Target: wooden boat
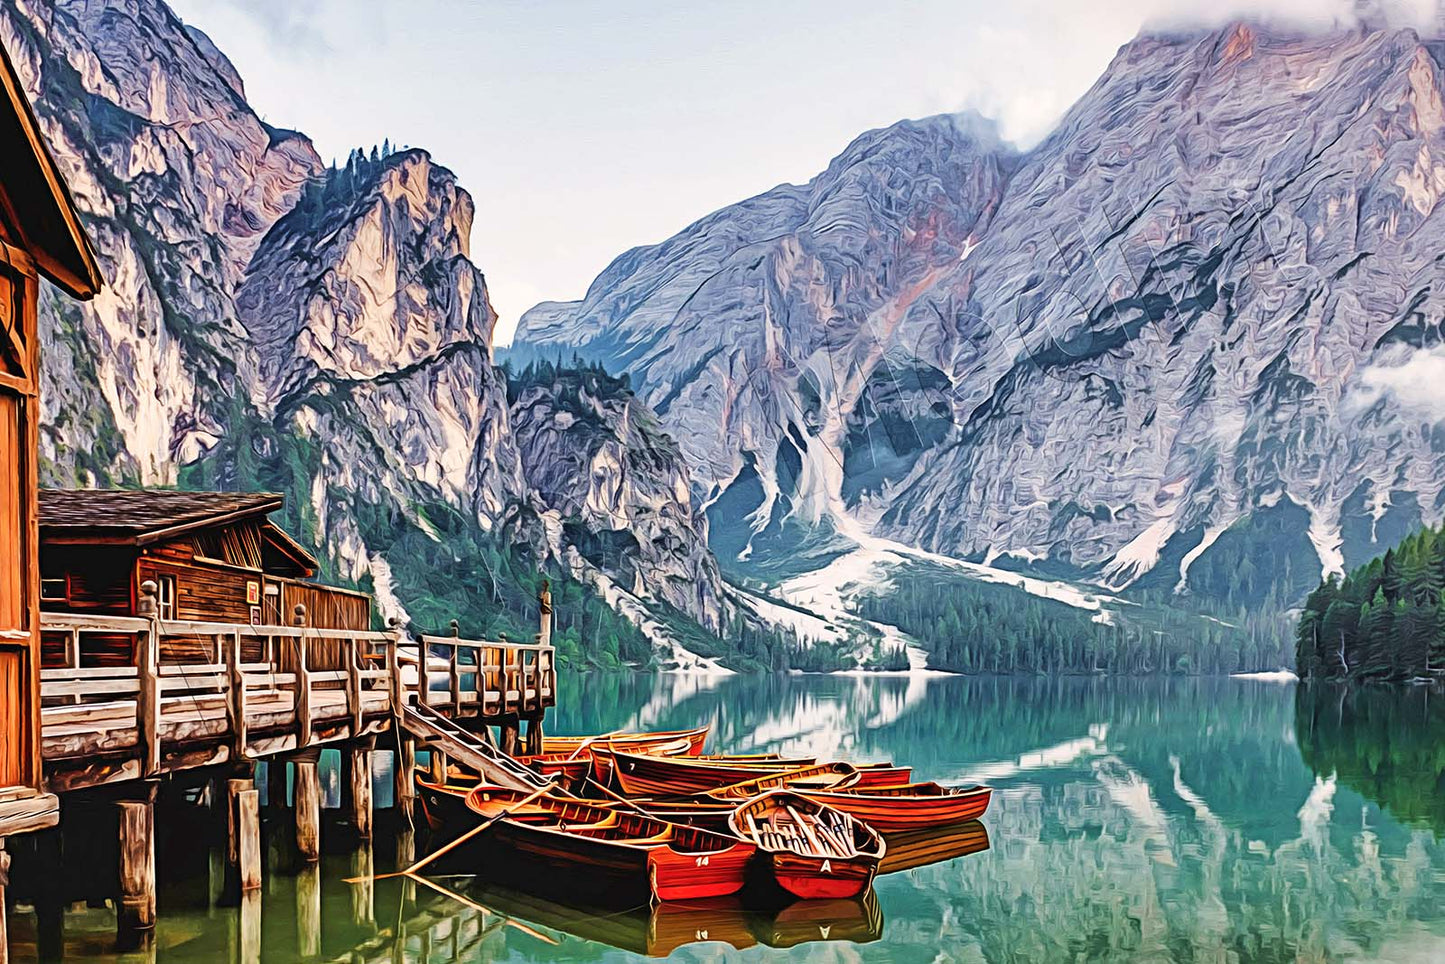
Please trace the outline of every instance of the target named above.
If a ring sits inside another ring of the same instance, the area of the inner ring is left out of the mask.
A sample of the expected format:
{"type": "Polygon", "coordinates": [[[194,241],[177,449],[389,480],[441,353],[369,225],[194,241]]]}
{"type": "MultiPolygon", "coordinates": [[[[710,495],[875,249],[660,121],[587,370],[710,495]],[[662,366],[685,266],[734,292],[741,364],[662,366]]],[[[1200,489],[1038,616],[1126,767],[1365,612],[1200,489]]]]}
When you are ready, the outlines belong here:
{"type": "Polygon", "coordinates": [[[697,797],[698,802],[733,802],[749,799],[768,790],[785,788],[809,794],[815,791],[840,790],[856,783],[859,778],[859,771],[852,765],[841,762],[802,767],[756,777],[717,788],[697,797]]]}
{"type": "Polygon", "coordinates": [[[855,765],[859,773],[859,779],[851,787],[858,789],[895,786],[909,783],[912,777],[911,767],[898,767],[891,764],[884,763],[855,765]]]}
{"type": "Polygon", "coordinates": [[[755,845],[773,881],[786,893],[807,899],[856,897],[868,888],[887,849],[880,835],[856,819],[789,790],[773,790],[762,794],[739,806],[729,819],[730,830],[740,839],[755,845]]]}
{"type": "Polygon", "coordinates": [[[953,826],[912,831],[886,836],[887,850],[878,870],[879,875],[905,871],[987,850],[990,845],[987,829],[977,820],[953,826]]]}
{"type": "Polygon", "coordinates": [[[543,739],[542,752],[546,754],[559,753],[571,753],[603,741],[612,746],[641,752],[673,743],[681,738],[686,744],[685,755],[697,756],[702,753],[711,726],[703,726],[695,729],[631,733],[606,734],[591,736],[548,736],[543,739]]]}
{"type": "Polygon", "coordinates": [[[952,825],[976,819],[986,811],[991,798],[992,788],[981,786],[959,788],[945,787],[935,783],[916,783],[893,786],[861,787],[856,784],[843,788],[812,789],[796,788],[811,799],[855,817],[884,834],[952,825]]]}
{"type": "Polygon", "coordinates": [[[562,776],[561,784],[563,788],[573,792],[579,791],[593,771],[593,762],[590,753],[575,755],[568,753],[544,753],[517,757],[518,762],[545,776],[562,776]]]}
{"type": "Polygon", "coordinates": [[[720,758],[710,759],[662,757],[629,752],[609,747],[593,747],[594,758],[609,761],[616,782],[624,793],[630,796],[686,795],[698,793],[761,776],[767,776],[814,764],[813,760],[740,760],[720,758]]]}
{"type": "MultiPolygon", "coordinates": [[[[611,904],[649,900],[683,900],[716,897],[737,893],[743,887],[746,870],[756,849],[752,843],[731,836],[583,801],[544,796],[535,801],[545,813],[499,819],[477,838],[486,852],[477,867],[491,878],[571,893],[611,904]]],[[[478,814],[495,813],[492,787],[475,787],[467,797],[468,807],[478,814]]]]}

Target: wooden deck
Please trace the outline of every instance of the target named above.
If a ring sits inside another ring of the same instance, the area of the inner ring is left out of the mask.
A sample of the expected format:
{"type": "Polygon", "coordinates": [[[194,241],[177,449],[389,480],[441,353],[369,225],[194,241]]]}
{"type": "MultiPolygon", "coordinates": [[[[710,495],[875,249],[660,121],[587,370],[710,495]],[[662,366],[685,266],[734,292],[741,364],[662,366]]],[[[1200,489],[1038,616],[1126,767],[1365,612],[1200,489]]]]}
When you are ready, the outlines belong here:
{"type": "Polygon", "coordinates": [[[417,700],[438,711],[483,725],[538,717],[555,703],[555,670],[551,646],[466,640],[455,637],[421,637],[427,660],[394,632],[183,622],[51,613],[42,617],[42,631],[67,637],[68,665],[42,671],[41,748],[47,789],[58,792],[159,775],[192,767],[246,761],[369,736],[390,728],[402,705],[417,700]],[[132,638],[133,665],[78,666],[86,634],[132,638]],[[156,654],[180,650],[201,653],[206,662],[161,663],[156,654]],[[184,638],[186,647],[167,645],[184,638]]]}

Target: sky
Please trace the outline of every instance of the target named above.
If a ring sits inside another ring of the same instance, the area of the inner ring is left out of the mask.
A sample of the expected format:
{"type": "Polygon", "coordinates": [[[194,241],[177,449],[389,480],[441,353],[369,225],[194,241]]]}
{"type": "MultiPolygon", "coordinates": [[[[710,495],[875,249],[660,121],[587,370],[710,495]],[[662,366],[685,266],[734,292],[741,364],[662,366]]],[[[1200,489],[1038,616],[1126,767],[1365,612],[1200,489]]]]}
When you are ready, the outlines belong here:
{"type": "MultiPolygon", "coordinates": [[[[169,0],[183,20],[205,31],[239,69],[252,107],[269,123],[309,134],[326,161],[383,141],[428,149],[435,161],[453,170],[477,203],[471,246],[499,315],[496,343],[507,344],[522,312],[542,300],[576,300],[612,259],[631,247],[662,241],[691,221],[783,182],[806,182],[861,132],[908,118],[973,109],[997,121],[1003,137],[1025,148],[1040,139],[1101,74],[1118,48],[1145,27],[1182,26],[1201,4],[1179,0],[752,0],[669,2],[662,0],[463,2],[459,0],[169,0]]],[[[1207,7],[1216,20],[1249,13],[1321,26],[1350,18],[1354,0],[1218,0],[1207,7]]],[[[1401,0],[1412,18],[1434,0],[1401,0]]]]}

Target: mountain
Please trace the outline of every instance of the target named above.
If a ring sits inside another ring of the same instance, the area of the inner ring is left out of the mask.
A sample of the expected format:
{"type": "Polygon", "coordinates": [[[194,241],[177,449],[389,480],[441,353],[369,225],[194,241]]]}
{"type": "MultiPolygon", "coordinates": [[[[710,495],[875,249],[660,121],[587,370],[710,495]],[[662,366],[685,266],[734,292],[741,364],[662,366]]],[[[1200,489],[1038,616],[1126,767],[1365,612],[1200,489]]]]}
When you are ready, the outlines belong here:
{"type": "Polygon", "coordinates": [[[514,432],[505,375],[492,363],[493,312],[483,275],[469,256],[476,206],[452,173],[421,150],[354,152],[344,167],[326,166],[305,135],[268,126],[249,107],[240,75],[207,36],[182,24],[160,0],[0,0],[0,31],[98,249],[107,287],[87,305],[46,292],[40,311],[45,344],[43,470],[52,485],[148,484],[280,490],[288,495],[284,521],[323,559],[323,575],[373,590],[383,613],[435,631],[457,617],[466,632],[531,635],[539,578],[552,578],[562,656],[609,662],[695,664],[678,637],[709,639],[722,658],[723,590],[671,445],[640,402],[610,396],[587,431],[548,431],[533,415],[549,405],[562,413],[578,402],[534,385],[523,436],[514,432]],[[558,500],[570,468],[611,459],[620,475],[587,491],[582,515],[558,500]],[[596,555],[591,521],[615,520],[613,552],[596,555]]]}
{"type": "Polygon", "coordinates": [[[1438,276],[1445,221],[1445,104],[1441,73],[1445,43],[1384,25],[1308,34],[1243,22],[1212,30],[1144,34],[1121,49],[1105,73],[1039,145],[1020,154],[973,116],[908,121],[861,136],[807,186],[782,186],[702,219],[663,243],[625,252],[600,275],[581,302],[540,304],[522,318],[513,352],[522,357],[569,351],[625,374],[679,441],[712,521],[712,544],[724,569],[788,584],[803,556],[810,567],[865,552],[847,579],[885,553],[961,560],[994,579],[1007,568],[1228,611],[1298,604],[1322,574],[1370,557],[1445,510],[1445,439],[1428,373],[1445,369],[1438,276]]]}

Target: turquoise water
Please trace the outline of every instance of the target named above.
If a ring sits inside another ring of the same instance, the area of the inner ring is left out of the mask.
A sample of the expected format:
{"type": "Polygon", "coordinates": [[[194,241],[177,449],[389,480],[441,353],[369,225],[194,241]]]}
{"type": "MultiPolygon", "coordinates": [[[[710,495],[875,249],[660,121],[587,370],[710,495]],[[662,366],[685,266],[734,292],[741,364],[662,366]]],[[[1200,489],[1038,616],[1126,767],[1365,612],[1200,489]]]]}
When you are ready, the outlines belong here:
{"type": "MultiPolygon", "coordinates": [[[[796,676],[710,678],[595,675],[568,679],[550,726],[555,733],[682,727],[712,721],[715,748],[910,764],[920,779],[990,783],[999,789],[984,824],[987,848],[974,828],[954,841],[965,856],[881,877],[867,901],[753,912],[729,902],[596,915],[454,877],[436,882],[451,894],[393,878],[365,886],[344,881],[370,864],[380,873],[395,864],[396,828],[385,824],[370,852],[349,851],[336,830],[321,868],[298,877],[291,871],[278,828],[261,898],[242,909],[224,906],[213,857],[163,858],[159,960],[234,960],[257,948],[265,960],[476,961],[625,960],[671,951],[679,960],[1098,961],[1441,961],[1445,952],[1445,692],[1418,688],[1345,691],[1239,680],[1079,680],[796,676]]],[[[69,953],[109,956],[113,916],[102,907],[67,911],[64,936],[69,953]]],[[[23,907],[11,916],[20,959],[33,952],[33,925],[23,907]]]]}

